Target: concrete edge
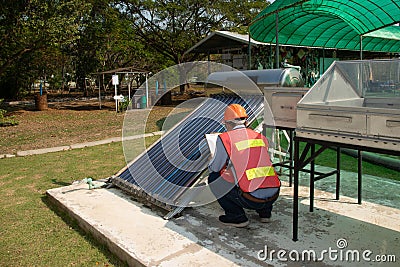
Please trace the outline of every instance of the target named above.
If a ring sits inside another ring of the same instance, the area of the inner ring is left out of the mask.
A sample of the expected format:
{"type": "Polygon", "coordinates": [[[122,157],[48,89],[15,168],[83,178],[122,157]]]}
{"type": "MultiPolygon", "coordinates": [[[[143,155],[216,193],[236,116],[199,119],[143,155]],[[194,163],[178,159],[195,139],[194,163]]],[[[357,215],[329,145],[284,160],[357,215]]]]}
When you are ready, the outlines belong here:
{"type": "Polygon", "coordinates": [[[12,158],[17,156],[13,154],[2,154],[1,156],[0,154],[0,159],[5,158],[12,158]]]}
{"type": "Polygon", "coordinates": [[[89,142],[83,143],[73,144],[69,146],[71,150],[72,149],[78,149],[88,147],[90,147],[94,146],[107,144],[115,142],[119,142],[121,141],[119,137],[115,137],[117,138],[112,138],[96,141],[89,142]]]}
{"type": "Polygon", "coordinates": [[[65,151],[67,150],[78,149],[100,145],[131,140],[160,135],[164,135],[164,131],[159,131],[155,132],[137,135],[125,137],[115,137],[102,140],[83,143],[73,144],[71,145],[54,147],[37,149],[33,150],[17,151],[16,154],[0,154],[0,159],[16,157],[16,156],[21,157],[34,155],[38,155],[47,153],[65,151]]]}
{"type": "Polygon", "coordinates": [[[18,151],[16,155],[19,156],[25,156],[43,154],[53,152],[58,152],[68,150],[70,149],[70,146],[58,146],[60,147],[55,147],[47,148],[32,150],[22,151],[18,151]]]}
{"type": "Polygon", "coordinates": [[[129,195],[125,195],[121,190],[117,191],[104,189],[88,190],[86,184],[80,184],[50,189],[46,191],[48,207],[54,210],[64,211],[84,231],[91,235],[100,244],[106,246],[114,256],[130,266],[243,266],[247,264],[239,264],[231,257],[226,257],[230,253],[223,248],[211,249],[207,247],[190,231],[172,221],[164,220],[161,216],[144,205],[135,203],[129,195]],[[90,203],[85,206],[81,203],[90,203]]]}
{"type": "Polygon", "coordinates": [[[53,207],[64,212],[69,216],[75,220],[80,227],[86,232],[91,234],[95,240],[101,244],[106,246],[110,251],[113,254],[123,262],[127,263],[130,266],[141,266],[145,267],[146,265],[144,264],[138,259],[133,258],[128,252],[121,247],[117,245],[109,238],[103,233],[94,227],[80,216],[69,209],[67,207],[51,194],[51,190],[47,190],[46,193],[50,203],[54,206],[53,207]]]}

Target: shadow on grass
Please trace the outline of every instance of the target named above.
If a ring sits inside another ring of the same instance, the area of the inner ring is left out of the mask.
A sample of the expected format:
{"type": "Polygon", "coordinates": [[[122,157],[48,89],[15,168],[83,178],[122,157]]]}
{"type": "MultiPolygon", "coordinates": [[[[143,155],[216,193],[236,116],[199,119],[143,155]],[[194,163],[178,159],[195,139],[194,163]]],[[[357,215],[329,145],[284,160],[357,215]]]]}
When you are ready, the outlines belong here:
{"type": "Polygon", "coordinates": [[[102,110],[115,110],[115,107],[110,107],[112,106],[102,104],[101,109],[99,103],[83,103],[81,104],[71,104],[55,105],[49,104],[49,107],[52,108],[60,110],[66,110],[83,111],[102,110]]]}
{"type": "MultiPolygon", "coordinates": [[[[99,101],[87,100],[83,100],[67,99],[63,101],[54,101],[50,98],[48,101],[48,109],[50,110],[54,109],[55,110],[66,110],[83,111],[104,110],[115,111],[115,103],[112,101],[102,100],[101,107],[99,101]]],[[[25,103],[9,105],[2,105],[0,108],[4,108],[11,115],[17,115],[21,114],[25,111],[29,111],[31,112],[38,111],[35,106],[35,101],[31,101],[25,103]]]]}
{"type": "Polygon", "coordinates": [[[56,185],[64,186],[68,186],[72,184],[70,183],[57,181],[56,179],[52,179],[52,183],[56,185]]]}
{"type": "Polygon", "coordinates": [[[80,225],[78,221],[74,218],[69,215],[64,209],[57,207],[55,203],[54,203],[47,194],[41,197],[42,202],[52,211],[64,221],[68,225],[74,230],[88,242],[89,242],[91,246],[96,247],[100,252],[104,254],[109,261],[110,264],[120,267],[125,267],[129,265],[122,261],[111,252],[106,245],[96,240],[92,233],[88,231],[82,230],[86,227],[84,225],[80,225]]]}
{"type": "Polygon", "coordinates": [[[176,114],[168,115],[170,116],[159,119],[156,123],[156,125],[160,131],[161,130],[167,131],[169,130],[182,121],[191,111],[187,111],[189,112],[183,112],[176,114]],[[164,125],[167,119],[168,119],[168,124],[166,125],[164,125]]]}

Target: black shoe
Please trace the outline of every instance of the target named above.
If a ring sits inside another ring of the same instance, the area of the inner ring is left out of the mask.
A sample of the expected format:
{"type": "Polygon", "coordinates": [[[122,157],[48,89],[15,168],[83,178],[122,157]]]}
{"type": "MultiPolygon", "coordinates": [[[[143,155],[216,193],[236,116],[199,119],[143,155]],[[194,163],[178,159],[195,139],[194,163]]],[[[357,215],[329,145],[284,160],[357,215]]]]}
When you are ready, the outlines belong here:
{"type": "Polygon", "coordinates": [[[260,222],[264,223],[268,223],[271,222],[271,213],[269,212],[267,213],[259,213],[260,221],[260,222]]]}
{"type": "Polygon", "coordinates": [[[226,215],[223,215],[219,216],[219,221],[225,225],[232,226],[240,228],[245,227],[249,224],[249,222],[247,218],[243,219],[232,219],[230,218],[226,215]]]}
{"type": "Polygon", "coordinates": [[[264,223],[268,223],[272,221],[271,218],[272,217],[261,217],[260,215],[260,222],[264,223]]]}

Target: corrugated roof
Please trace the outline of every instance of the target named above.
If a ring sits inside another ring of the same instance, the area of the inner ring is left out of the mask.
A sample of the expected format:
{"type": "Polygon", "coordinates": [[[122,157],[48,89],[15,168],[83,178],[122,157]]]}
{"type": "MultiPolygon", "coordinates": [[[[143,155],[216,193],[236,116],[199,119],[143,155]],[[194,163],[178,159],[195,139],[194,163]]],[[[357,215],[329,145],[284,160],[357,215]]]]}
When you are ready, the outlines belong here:
{"type": "MultiPolygon", "coordinates": [[[[206,52],[215,53],[222,49],[229,48],[241,47],[249,43],[249,34],[241,34],[233,32],[227,31],[214,31],[195,45],[186,51],[186,53],[194,52],[201,53],[208,53],[206,52]]],[[[266,45],[265,43],[257,41],[250,39],[251,45],[266,45]]]]}
{"type": "Polygon", "coordinates": [[[363,36],[363,45],[362,49],[366,51],[387,52],[400,52],[400,30],[398,26],[392,26],[400,21],[400,2],[393,0],[359,0],[355,1],[349,0],[277,0],[261,12],[252,23],[250,27],[250,34],[253,39],[261,42],[272,43],[276,43],[275,35],[276,13],[278,13],[279,23],[279,33],[278,40],[280,44],[343,49],[354,50],[360,50],[360,36],[363,36]]]}
{"type": "Polygon", "coordinates": [[[138,73],[143,74],[148,73],[151,71],[144,70],[134,67],[121,67],[123,68],[119,68],[111,70],[94,73],[92,73],[96,75],[107,74],[126,73],[138,73]]]}
{"type": "MultiPolygon", "coordinates": [[[[195,45],[186,51],[185,53],[195,52],[196,53],[217,53],[221,51],[221,49],[236,48],[242,47],[244,45],[248,45],[249,41],[249,34],[240,34],[235,32],[225,31],[214,31],[195,45]]],[[[253,39],[250,40],[252,46],[267,45],[271,45],[270,43],[266,43],[257,41],[253,39]]],[[[275,43],[271,44],[275,46],[275,43]]],[[[303,46],[297,46],[300,47],[305,47],[303,46]]]]}

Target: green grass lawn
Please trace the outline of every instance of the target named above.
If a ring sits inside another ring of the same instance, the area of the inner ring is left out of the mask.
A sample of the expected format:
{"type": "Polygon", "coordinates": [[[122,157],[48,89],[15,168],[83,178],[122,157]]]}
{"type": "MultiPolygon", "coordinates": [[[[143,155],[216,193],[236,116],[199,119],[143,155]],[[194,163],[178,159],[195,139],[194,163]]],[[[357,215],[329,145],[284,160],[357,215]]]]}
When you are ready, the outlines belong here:
{"type": "MultiPolygon", "coordinates": [[[[363,160],[362,167],[362,173],[371,175],[379,177],[382,177],[395,180],[400,180],[400,172],[375,164],[370,163],[363,160]]],[[[328,149],[318,156],[316,160],[316,164],[329,167],[336,168],[336,151],[328,149]]],[[[343,153],[341,153],[341,169],[344,170],[357,173],[358,171],[358,159],[343,153]]],[[[320,147],[316,146],[316,150],[320,147]]]]}
{"type": "MultiPolygon", "coordinates": [[[[0,180],[0,266],[125,266],[118,259],[89,235],[80,229],[74,221],[51,205],[46,195],[46,190],[57,187],[69,185],[74,181],[89,177],[100,179],[113,175],[126,165],[121,143],[112,143],[112,144],[54,153],[32,156],[0,159],[0,180]]],[[[386,178],[400,180],[399,172],[365,162],[362,169],[364,173],[386,178]]],[[[319,156],[316,163],[320,165],[335,167],[336,161],[336,151],[328,150],[319,156]]],[[[342,154],[342,170],[357,172],[357,159],[342,154]]],[[[135,145],[136,140],[129,144],[130,149],[125,151],[131,160],[143,150],[144,146],[139,144],[135,145]]],[[[160,119],[163,115],[159,114],[152,119],[155,129],[159,129],[160,119]]],[[[147,138],[146,146],[155,141],[158,137],[147,138]]]]}
{"type": "Polygon", "coordinates": [[[104,247],[100,245],[89,235],[82,231],[74,221],[51,205],[46,194],[46,190],[71,184],[75,180],[79,180],[90,176],[96,179],[106,178],[114,174],[122,168],[125,164],[121,143],[112,144],[70,151],[33,156],[2,159],[0,171],[0,226],[0,266],[125,266],[104,247]]]}
{"type": "MultiPolygon", "coordinates": [[[[81,149],[33,156],[2,159],[0,173],[0,225],[0,266],[125,266],[118,259],[89,235],[80,229],[74,221],[50,204],[45,192],[49,189],[69,185],[74,181],[82,179],[89,176],[98,179],[110,177],[126,165],[122,149],[121,143],[113,143],[111,144],[81,149]]],[[[365,163],[363,172],[389,178],[398,178],[398,172],[365,163]]],[[[318,164],[333,165],[332,157],[335,153],[328,150],[319,157],[318,164]]],[[[356,165],[356,159],[343,154],[342,159],[343,169],[353,169],[356,165]]],[[[153,143],[156,138],[151,138],[147,143],[153,143]]]]}

